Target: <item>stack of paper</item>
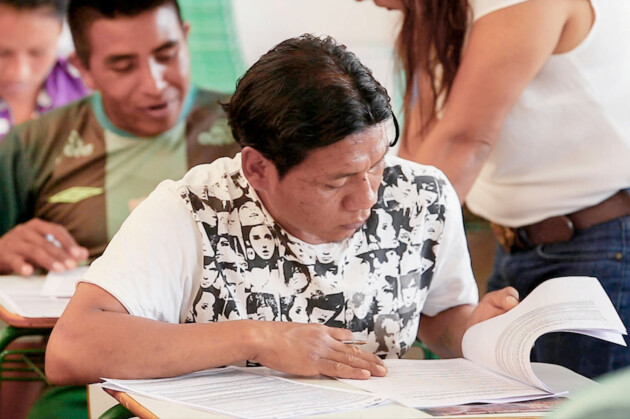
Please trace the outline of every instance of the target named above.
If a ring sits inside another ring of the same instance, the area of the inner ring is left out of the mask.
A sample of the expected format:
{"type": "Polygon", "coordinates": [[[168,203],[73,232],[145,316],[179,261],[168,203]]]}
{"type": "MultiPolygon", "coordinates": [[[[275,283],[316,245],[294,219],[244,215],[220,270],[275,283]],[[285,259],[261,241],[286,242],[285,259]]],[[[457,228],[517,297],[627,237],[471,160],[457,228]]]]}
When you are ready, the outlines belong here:
{"type": "Polygon", "coordinates": [[[178,377],[146,380],[122,380],[104,379],[103,387],[181,404],[191,407],[225,415],[248,418],[267,418],[272,417],[281,418],[313,415],[346,410],[361,409],[382,403],[385,399],[363,392],[337,389],[300,383],[279,377],[262,375],[239,367],[229,367],[197,372],[178,377]]]}

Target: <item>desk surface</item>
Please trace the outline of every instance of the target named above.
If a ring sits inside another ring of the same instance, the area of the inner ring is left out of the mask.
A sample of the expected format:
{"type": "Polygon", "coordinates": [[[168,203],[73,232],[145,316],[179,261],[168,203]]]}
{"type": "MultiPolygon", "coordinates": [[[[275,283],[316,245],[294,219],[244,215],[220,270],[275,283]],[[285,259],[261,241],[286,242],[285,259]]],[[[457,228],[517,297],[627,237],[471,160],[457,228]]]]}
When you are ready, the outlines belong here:
{"type": "MultiPolygon", "coordinates": [[[[117,400],[140,418],[179,418],[183,417],[190,418],[217,418],[219,415],[168,402],[137,395],[130,395],[124,392],[105,390],[117,400]]],[[[548,386],[555,390],[567,389],[570,393],[568,397],[577,390],[594,382],[563,367],[549,364],[533,363],[534,371],[548,386]]],[[[432,416],[419,410],[410,408],[394,403],[360,410],[337,412],[330,414],[315,416],[323,418],[341,417],[346,418],[371,418],[394,417],[417,418],[427,418],[432,416]]],[[[314,383],[339,388],[358,389],[339,381],[321,377],[319,378],[296,378],[297,382],[314,383]]],[[[513,417],[533,417],[542,416],[544,413],[523,413],[507,415],[513,417]]],[[[471,415],[466,418],[472,419],[471,415]]]]}

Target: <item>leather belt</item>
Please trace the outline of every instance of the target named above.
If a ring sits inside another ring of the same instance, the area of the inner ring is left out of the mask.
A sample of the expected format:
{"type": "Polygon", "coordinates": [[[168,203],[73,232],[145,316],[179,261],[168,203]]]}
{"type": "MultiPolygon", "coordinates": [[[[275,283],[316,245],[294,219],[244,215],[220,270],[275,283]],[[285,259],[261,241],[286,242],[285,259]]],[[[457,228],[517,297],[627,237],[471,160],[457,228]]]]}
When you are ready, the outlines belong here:
{"type": "Polygon", "coordinates": [[[581,230],[624,216],[630,215],[630,188],[618,192],[600,203],[566,215],[551,217],[536,223],[517,228],[513,228],[491,223],[491,227],[498,241],[507,252],[530,249],[539,245],[556,243],[570,240],[576,230],[581,230]]]}

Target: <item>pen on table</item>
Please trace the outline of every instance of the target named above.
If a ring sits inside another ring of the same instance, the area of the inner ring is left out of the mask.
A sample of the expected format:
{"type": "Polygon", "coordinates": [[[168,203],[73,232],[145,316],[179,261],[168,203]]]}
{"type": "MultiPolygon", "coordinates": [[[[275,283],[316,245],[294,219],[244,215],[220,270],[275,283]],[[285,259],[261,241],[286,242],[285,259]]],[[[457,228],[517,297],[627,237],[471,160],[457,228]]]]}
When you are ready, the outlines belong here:
{"type": "Polygon", "coordinates": [[[345,340],[341,343],[352,345],[362,345],[367,343],[366,341],[362,340],[345,340]]]}
{"type": "Polygon", "coordinates": [[[62,247],[62,245],[54,235],[50,233],[49,233],[45,235],[45,239],[49,242],[53,244],[55,247],[60,248],[62,247]]]}

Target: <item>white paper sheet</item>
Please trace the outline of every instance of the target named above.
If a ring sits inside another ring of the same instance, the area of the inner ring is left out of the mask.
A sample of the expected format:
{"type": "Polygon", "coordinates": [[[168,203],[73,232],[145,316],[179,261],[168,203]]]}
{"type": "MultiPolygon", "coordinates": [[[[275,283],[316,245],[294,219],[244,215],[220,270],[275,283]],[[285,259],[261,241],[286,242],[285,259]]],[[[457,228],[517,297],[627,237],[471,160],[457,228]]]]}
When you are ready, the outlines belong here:
{"type": "Polygon", "coordinates": [[[384,399],[367,393],[342,390],[299,383],[278,377],[261,375],[239,367],[228,367],[219,369],[207,370],[172,378],[145,380],[122,380],[104,379],[103,387],[173,402],[200,409],[226,415],[249,418],[288,417],[307,416],[344,410],[360,409],[382,403],[384,399]]]}
{"type": "Polygon", "coordinates": [[[537,338],[546,333],[557,331],[571,331],[603,339],[626,346],[621,334],[626,334],[626,330],[608,297],[598,280],[591,277],[563,277],[545,281],[530,293],[522,302],[509,312],[473,326],[464,335],[462,346],[464,357],[476,363],[492,370],[544,389],[549,389],[533,372],[529,358],[531,348],[537,338]]]}
{"type": "Polygon", "coordinates": [[[384,360],[389,370],[386,377],[373,377],[368,380],[340,380],[356,387],[369,391],[384,398],[391,398],[408,407],[421,408],[454,405],[476,402],[504,402],[526,400],[548,397],[554,395],[549,393],[494,373],[475,364],[465,359],[456,359],[428,360],[408,360],[390,359],[384,360]]]}
{"type": "Polygon", "coordinates": [[[29,318],[58,318],[62,313],[69,302],[69,298],[59,298],[40,295],[44,282],[44,278],[35,276],[26,278],[17,276],[0,276],[0,303],[7,311],[29,318]]]}
{"type": "Polygon", "coordinates": [[[75,291],[76,282],[83,278],[89,267],[87,266],[77,267],[77,268],[59,273],[53,272],[49,272],[46,277],[41,293],[43,296],[60,297],[72,297],[75,291]]]}

